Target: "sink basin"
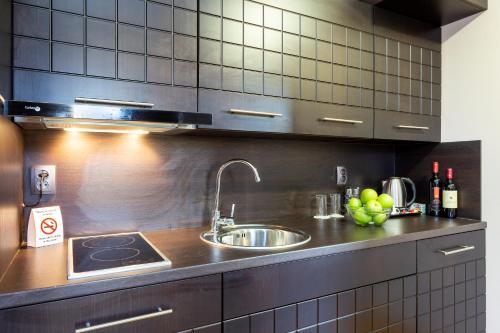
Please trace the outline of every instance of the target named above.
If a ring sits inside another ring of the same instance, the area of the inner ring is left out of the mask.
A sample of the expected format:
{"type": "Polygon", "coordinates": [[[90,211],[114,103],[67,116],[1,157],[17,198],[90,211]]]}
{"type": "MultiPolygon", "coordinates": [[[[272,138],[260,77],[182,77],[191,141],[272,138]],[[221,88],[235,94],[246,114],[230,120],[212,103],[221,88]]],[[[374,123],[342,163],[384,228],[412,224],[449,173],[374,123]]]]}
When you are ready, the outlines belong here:
{"type": "Polygon", "coordinates": [[[211,231],[201,234],[202,239],[216,245],[225,246],[233,248],[250,249],[254,250],[261,249],[265,250],[276,249],[281,249],[301,245],[307,243],[312,237],[302,231],[280,226],[252,224],[246,225],[236,225],[223,228],[215,238],[211,231]]]}

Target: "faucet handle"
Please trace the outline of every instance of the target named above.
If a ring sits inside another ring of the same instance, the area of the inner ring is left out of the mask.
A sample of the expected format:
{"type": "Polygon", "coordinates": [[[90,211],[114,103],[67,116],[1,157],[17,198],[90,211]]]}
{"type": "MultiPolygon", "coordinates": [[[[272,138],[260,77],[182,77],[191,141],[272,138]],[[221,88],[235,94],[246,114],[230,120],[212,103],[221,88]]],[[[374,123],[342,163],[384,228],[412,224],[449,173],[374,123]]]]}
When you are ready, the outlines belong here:
{"type": "Polygon", "coordinates": [[[236,205],[237,204],[233,203],[231,209],[230,217],[233,218],[234,218],[235,207],[236,205]]]}

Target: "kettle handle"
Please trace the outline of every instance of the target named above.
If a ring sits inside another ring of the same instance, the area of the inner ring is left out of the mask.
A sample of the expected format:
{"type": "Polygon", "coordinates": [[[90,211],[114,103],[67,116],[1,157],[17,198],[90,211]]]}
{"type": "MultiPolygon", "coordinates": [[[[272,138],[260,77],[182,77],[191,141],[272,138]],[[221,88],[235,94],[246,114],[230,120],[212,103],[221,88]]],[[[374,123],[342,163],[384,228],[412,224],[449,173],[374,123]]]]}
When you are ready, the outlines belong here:
{"type": "Polygon", "coordinates": [[[404,177],[402,177],[401,180],[410,184],[412,189],[413,195],[411,200],[406,202],[406,207],[408,207],[414,203],[416,199],[416,188],[415,184],[411,179],[404,177]]]}

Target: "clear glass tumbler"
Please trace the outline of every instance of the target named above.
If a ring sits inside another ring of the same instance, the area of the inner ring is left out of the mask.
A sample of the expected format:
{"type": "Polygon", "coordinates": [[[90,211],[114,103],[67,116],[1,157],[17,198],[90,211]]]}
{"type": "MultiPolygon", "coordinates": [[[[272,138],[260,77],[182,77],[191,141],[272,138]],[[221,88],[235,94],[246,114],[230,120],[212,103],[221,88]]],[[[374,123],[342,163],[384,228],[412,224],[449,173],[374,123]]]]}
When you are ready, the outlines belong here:
{"type": "Polygon", "coordinates": [[[327,201],[327,195],[323,194],[320,194],[316,195],[316,213],[314,217],[316,219],[320,219],[320,220],[329,218],[328,211],[327,206],[328,208],[327,201]]]}
{"type": "Polygon", "coordinates": [[[334,218],[340,218],[344,216],[341,213],[342,206],[341,203],[341,194],[339,193],[331,193],[330,195],[329,193],[330,208],[329,213],[329,217],[334,218]]]}

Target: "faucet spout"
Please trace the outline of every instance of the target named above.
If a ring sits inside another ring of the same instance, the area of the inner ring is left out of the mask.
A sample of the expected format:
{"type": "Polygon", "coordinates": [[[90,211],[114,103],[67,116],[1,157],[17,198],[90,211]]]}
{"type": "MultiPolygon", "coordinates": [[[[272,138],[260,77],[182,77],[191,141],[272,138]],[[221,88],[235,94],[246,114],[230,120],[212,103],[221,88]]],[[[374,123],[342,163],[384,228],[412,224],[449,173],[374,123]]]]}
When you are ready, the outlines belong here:
{"type": "MultiPolygon", "coordinates": [[[[260,176],[256,167],[252,165],[249,161],[242,159],[234,159],[226,162],[220,167],[217,173],[216,186],[215,206],[212,219],[212,230],[215,234],[218,230],[220,224],[224,224],[226,219],[221,218],[220,207],[220,191],[221,177],[224,170],[229,166],[233,164],[240,163],[245,165],[249,167],[253,171],[255,179],[257,183],[261,181],[260,176]]],[[[234,222],[231,215],[230,223],[234,223],[234,222]]],[[[233,210],[234,212],[234,205],[233,210]]]]}

